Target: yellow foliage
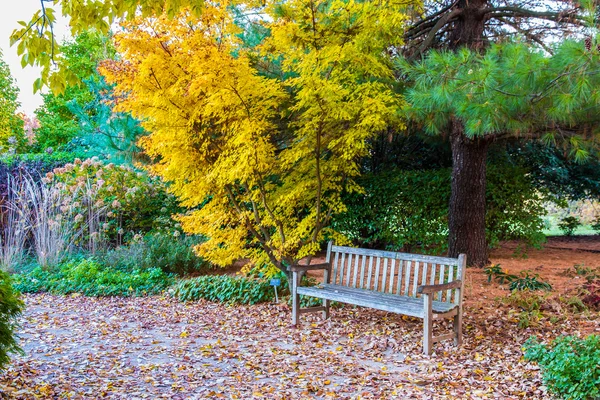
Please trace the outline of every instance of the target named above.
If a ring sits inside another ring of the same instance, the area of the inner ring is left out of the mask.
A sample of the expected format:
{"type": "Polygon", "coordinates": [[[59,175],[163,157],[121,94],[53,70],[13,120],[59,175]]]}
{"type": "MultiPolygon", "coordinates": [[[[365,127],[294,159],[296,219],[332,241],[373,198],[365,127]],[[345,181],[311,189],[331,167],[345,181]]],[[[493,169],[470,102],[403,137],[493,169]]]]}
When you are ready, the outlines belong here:
{"type": "Polygon", "coordinates": [[[367,139],[397,121],[397,111],[403,102],[393,89],[394,79],[390,67],[394,45],[399,45],[406,19],[403,8],[387,1],[292,1],[268,4],[262,19],[254,18],[249,24],[261,24],[269,34],[256,48],[245,44],[239,19],[239,10],[250,10],[251,6],[233,8],[231,3],[205,4],[200,17],[187,12],[170,19],[168,15],[130,21],[116,39],[122,60],[105,64],[101,70],[110,82],[116,83],[116,92],[120,99],[115,106],[118,111],[130,111],[151,134],[140,143],[156,161],[153,171],[172,183],[172,190],[192,211],[179,219],[187,232],[205,235],[209,239],[196,249],[201,256],[219,265],[227,265],[240,258],[248,258],[256,265],[273,265],[281,269],[305,256],[315,253],[327,235],[342,243],[343,237],[327,228],[333,215],[346,210],[340,198],[341,190],[354,191],[362,190],[353,180],[359,173],[358,159],[368,154],[367,139]]]}

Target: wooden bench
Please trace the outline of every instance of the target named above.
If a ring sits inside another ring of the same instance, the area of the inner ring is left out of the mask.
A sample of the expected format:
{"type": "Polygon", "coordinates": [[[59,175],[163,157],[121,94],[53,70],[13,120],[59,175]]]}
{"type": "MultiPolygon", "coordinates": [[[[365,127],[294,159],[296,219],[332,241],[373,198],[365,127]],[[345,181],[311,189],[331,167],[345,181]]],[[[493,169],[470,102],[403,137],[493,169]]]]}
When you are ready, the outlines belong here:
{"type": "Polygon", "coordinates": [[[300,313],[322,312],[325,319],[329,318],[330,300],[402,314],[423,319],[423,352],[431,355],[433,343],[453,338],[456,346],[462,344],[462,303],[464,274],[466,263],[466,257],[463,253],[457,258],[440,257],[339,246],[329,242],[325,263],[312,265],[295,265],[290,268],[293,274],[292,289],[292,299],[293,303],[292,324],[298,325],[300,313]],[[306,271],[324,269],[324,282],[314,287],[301,287],[299,281],[306,271]],[[453,318],[453,333],[432,337],[432,321],[439,318],[453,318]],[[323,299],[323,305],[318,307],[300,308],[300,294],[323,299]]]}

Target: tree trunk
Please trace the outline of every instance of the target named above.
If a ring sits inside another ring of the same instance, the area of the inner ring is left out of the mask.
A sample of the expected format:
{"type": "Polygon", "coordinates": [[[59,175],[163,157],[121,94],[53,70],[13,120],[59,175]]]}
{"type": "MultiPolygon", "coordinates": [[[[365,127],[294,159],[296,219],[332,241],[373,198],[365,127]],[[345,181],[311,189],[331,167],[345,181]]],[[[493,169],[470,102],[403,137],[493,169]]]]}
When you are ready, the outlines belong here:
{"type": "Polygon", "coordinates": [[[470,139],[464,135],[464,127],[461,121],[453,119],[451,129],[451,145],[453,156],[453,162],[449,211],[449,257],[456,257],[461,253],[466,253],[468,265],[482,267],[488,263],[488,250],[485,227],[486,193],[486,164],[489,141],[482,137],[470,139]]]}
{"type": "MultiPolygon", "coordinates": [[[[480,137],[471,139],[465,136],[463,122],[453,118],[450,128],[450,134],[453,163],[451,186],[451,195],[449,209],[449,253],[450,257],[456,257],[461,253],[466,253],[468,265],[482,267],[488,263],[488,248],[485,231],[486,189],[486,163],[489,140],[484,137],[480,137]]],[[[454,50],[466,47],[476,51],[484,51],[487,44],[484,38],[485,18],[481,10],[488,6],[488,0],[459,0],[456,7],[463,10],[455,23],[450,35],[449,47],[454,50]]]]}

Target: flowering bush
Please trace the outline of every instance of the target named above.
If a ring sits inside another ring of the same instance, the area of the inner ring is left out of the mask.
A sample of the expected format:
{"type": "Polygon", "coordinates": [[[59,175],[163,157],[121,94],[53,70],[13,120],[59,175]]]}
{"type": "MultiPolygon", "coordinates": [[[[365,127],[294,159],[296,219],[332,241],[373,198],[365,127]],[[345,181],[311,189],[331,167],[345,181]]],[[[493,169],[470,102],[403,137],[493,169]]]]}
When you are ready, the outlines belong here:
{"type": "Polygon", "coordinates": [[[75,228],[84,232],[80,237],[78,245],[93,252],[100,246],[109,244],[117,245],[141,239],[142,234],[154,229],[179,230],[178,226],[169,216],[179,211],[175,197],[168,194],[164,185],[159,179],[124,165],[104,164],[95,158],[84,160],[77,159],[72,163],[68,163],[46,174],[42,179],[43,184],[52,185],[68,195],[70,204],[64,204],[65,212],[68,206],[76,210],[74,218],[75,228]]]}

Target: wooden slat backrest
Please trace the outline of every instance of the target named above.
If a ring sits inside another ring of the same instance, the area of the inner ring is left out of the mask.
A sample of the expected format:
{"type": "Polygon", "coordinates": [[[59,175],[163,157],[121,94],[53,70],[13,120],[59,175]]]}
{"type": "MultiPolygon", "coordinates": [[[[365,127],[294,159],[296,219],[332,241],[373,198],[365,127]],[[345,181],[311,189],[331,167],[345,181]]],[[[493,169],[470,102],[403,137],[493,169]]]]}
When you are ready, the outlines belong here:
{"type": "MultiPolygon", "coordinates": [[[[329,279],[330,283],[345,286],[372,290],[384,293],[388,293],[413,297],[421,297],[417,292],[418,286],[445,283],[463,278],[464,271],[460,264],[458,259],[453,258],[432,256],[331,245],[328,246],[327,261],[332,262],[332,273],[329,279]]],[[[460,296],[457,290],[448,290],[435,294],[434,300],[458,304],[460,296]]]]}

